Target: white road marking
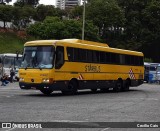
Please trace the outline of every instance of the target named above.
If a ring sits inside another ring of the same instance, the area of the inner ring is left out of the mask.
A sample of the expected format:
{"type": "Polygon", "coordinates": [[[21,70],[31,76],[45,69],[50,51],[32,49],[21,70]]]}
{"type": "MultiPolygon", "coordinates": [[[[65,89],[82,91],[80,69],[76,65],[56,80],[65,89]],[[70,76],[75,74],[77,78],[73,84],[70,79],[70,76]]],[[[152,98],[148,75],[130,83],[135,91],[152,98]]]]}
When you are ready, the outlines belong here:
{"type": "Polygon", "coordinates": [[[153,100],[158,101],[160,99],[152,98],[148,98],[148,100],[153,100]]]}
{"type": "Polygon", "coordinates": [[[78,121],[66,120],[54,120],[54,122],[89,122],[87,121],[78,121]]]}
{"type": "Polygon", "coordinates": [[[111,128],[105,128],[100,131],[105,131],[111,128]]]}
{"type": "Polygon", "coordinates": [[[4,131],[10,131],[15,129],[17,128],[11,128],[7,130],[4,131]]]}
{"type": "Polygon", "coordinates": [[[158,101],[160,99],[154,98],[139,98],[142,100],[151,100],[158,101]]]}

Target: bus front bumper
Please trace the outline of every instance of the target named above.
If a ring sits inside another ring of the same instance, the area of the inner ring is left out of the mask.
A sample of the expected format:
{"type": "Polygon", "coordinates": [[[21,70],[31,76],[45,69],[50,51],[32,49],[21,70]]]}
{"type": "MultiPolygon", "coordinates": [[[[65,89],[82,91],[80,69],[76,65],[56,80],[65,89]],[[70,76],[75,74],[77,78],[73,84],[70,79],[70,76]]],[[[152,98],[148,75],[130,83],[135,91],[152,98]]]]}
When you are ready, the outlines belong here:
{"type": "Polygon", "coordinates": [[[65,90],[67,87],[67,82],[62,81],[64,82],[58,81],[60,82],[52,83],[53,84],[47,83],[31,83],[19,82],[19,85],[21,89],[34,89],[39,90],[47,88],[47,89],[56,90],[65,90]]]}

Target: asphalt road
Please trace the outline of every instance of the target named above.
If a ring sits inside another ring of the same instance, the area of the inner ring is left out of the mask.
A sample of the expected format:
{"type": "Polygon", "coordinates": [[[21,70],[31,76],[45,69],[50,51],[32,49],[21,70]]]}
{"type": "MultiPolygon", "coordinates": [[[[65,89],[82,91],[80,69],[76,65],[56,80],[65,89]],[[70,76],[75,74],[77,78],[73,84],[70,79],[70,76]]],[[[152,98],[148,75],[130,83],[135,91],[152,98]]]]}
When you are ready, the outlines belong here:
{"type": "MultiPolygon", "coordinates": [[[[150,84],[144,84],[138,87],[131,88],[129,92],[124,92],[114,93],[112,90],[106,93],[98,92],[93,94],[90,90],[80,91],[77,95],[71,96],[73,95],[62,95],[61,92],[54,92],[49,96],[43,95],[40,91],[36,90],[22,90],[18,87],[18,83],[11,83],[6,86],[0,86],[0,122],[160,122],[160,85],[150,84]]],[[[103,131],[108,130],[108,128],[100,129],[93,129],[103,131]]],[[[71,131],[74,129],[67,129],[67,131],[71,131]]],[[[155,129],[160,131],[160,129],[155,129]]],[[[5,131],[10,131],[9,129],[5,131]]]]}

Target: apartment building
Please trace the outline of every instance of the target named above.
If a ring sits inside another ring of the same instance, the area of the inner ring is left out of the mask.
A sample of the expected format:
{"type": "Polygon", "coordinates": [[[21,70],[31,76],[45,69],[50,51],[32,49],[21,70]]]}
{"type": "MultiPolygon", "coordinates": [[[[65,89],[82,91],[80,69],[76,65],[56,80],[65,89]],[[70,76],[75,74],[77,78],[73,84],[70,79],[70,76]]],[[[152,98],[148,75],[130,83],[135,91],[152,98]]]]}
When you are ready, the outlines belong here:
{"type": "Polygon", "coordinates": [[[72,8],[75,6],[80,5],[81,4],[81,0],[57,0],[56,3],[56,7],[61,9],[72,8]]]}

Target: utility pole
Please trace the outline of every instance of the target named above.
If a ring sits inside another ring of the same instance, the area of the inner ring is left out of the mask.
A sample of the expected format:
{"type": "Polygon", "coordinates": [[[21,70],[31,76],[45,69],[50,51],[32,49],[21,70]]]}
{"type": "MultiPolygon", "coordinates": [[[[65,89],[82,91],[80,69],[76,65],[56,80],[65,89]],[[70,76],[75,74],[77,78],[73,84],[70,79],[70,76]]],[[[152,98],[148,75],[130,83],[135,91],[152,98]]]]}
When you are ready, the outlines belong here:
{"type": "Polygon", "coordinates": [[[84,36],[85,28],[85,6],[86,2],[85,4],[86,0],[84,0],[83,5],[84,5],[83,12],[83,21],[82,34],[82,40],[84,40],[84,36]]]}

